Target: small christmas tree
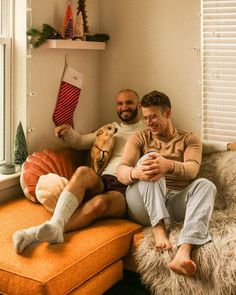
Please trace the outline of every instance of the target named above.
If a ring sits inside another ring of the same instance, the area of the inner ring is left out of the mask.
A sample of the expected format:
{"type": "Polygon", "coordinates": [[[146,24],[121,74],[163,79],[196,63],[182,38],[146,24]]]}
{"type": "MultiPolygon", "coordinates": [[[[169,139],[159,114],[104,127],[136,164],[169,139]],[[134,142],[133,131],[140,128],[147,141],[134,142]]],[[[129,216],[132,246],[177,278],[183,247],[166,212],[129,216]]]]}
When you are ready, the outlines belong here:
{"type": "Polygon", "coordinates": [[[85,0],[78,0],[77,15],[78,16],[81,11],[82,13],[83,21],[84,29],[84,33],[87,34],[89,33],[89,28],[87,18],[86,5],[85,0]]]}
{"type": "Polygon", "coordinates": [[[83,39],[84,35],[84,26],[82,12],[80,12],[77,17],[76,19],[75,32],[75,38],[79,38],[83,39]]]}
{"type": "Polygon", "coordinates": [[[71,4],[70,0],[69,2],[66,9],[64,17],[63,26],[62,34],[64,38],[71,38],[71,40],[74,36],[74,20],[73,13],[71,5],[71,4]]]}
{"type": "Polygon", "coordinates": [[[28,155],[28,152],[26,140],[25,136],[21,122],[20,122],[17,128],[14,145],[13,160],[14,164],[21,165],[24,163],[28,155]]]}

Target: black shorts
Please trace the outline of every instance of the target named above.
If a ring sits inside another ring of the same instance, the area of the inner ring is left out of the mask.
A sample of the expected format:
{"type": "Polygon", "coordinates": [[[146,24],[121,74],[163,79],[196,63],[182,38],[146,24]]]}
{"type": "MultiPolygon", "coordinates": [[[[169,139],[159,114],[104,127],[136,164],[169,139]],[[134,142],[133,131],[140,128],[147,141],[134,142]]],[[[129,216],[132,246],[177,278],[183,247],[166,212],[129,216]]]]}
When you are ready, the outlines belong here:
{"type": "Polygon", "coordinates": [[[112,175],[102,175],[102,178],[101,176],[104,186],[104,192],[113,191],[117,191],[121,193],[125,196],[125,192],[126,192],[127,185],[125,185],[118,181],[116,177],[112,175]]]}

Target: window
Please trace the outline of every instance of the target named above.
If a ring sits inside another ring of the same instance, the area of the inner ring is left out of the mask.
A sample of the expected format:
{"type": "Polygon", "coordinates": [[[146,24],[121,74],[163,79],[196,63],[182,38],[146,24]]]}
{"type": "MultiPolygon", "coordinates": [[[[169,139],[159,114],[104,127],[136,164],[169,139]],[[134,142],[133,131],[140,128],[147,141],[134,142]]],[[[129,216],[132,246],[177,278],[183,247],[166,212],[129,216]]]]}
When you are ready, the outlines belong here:
{"type": "Polygon", "coordinates": [[[236,1],[224,0],[202,0],[202,60],[203,104],[203,139],[208,140],[214,140],[227,142],[236,140],[236,1]]]}
{"type": "Polygon", "coordinates": [[[202,26],[203,32],[202,38],[203,48],[203,96],[203,138],[210,140],[218,140],[227,142],[236,140],[236,1],[217,1],[203,0],[202,26]]]}
{"type": "Polygon", "coordinates": [[[10,138],[11,140],[10,125],[11,116],[10,109],[10,105],[11,95],[10,91],[11,87],[11,12],[11,1],[7,0],[0,0],[0,164],[5,162],[10,161],[10,138]]]}

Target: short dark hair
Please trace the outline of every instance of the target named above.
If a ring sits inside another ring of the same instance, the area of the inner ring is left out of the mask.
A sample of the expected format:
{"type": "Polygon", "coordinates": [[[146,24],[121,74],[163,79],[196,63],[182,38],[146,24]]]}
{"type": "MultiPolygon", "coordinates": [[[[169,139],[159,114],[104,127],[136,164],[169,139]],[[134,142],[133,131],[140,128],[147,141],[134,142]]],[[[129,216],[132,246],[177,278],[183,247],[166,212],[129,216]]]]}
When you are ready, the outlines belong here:
{"type": "Polygon", "coordinates": [[[169,108],[171,108],[171,103],[169,97],[165,94],[161,92],[155,90],[143,96],[141,100],[141,105],[142,107],[157,106],[161,107],[163,110],[169,108]]]}

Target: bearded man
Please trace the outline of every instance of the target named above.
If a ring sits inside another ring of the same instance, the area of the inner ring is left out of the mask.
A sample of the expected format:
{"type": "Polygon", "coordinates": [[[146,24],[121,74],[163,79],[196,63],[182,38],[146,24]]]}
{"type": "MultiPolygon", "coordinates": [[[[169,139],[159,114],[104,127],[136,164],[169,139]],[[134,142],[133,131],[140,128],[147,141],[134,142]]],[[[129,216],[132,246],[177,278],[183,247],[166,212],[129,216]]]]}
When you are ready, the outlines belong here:
{"type": "MultiPolygon", "coordinates": [[[[126,142],[133,132],[145,128],[141,120],[140,107],[138,94],[133,89],[122,89],[116,96],[116,108],[118,116],[121,121],[118,125],[117,121],[113,123],[117,129],[115,136],[115,146],[111,158],[101,176],[88,166],[82,166],[78,167],[59,197],[53,214],[50,220],[42,224],[26,229],[18,231],[13,235],[13,241],[14,247],[17,253],[22,253],[25,247],[36,241],[45,241],[51,243],[62,243],[64,240],[64,233],[84,228],[101,218],[114,217],[125,217],[127,208],[125,196],[126,186],[118,181],[116,177],[116,170],[121,158],[126,142]]],[[[97,131],[83,135],[73,130],[71,126],[64,124],[55,128],[55,135],[67,142],[70,147],[80,150],[89,149],[91,148],[96,137],[97,131]]]]}

